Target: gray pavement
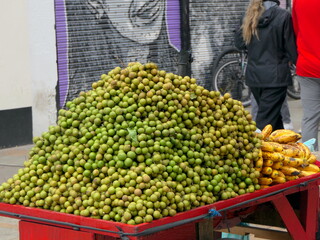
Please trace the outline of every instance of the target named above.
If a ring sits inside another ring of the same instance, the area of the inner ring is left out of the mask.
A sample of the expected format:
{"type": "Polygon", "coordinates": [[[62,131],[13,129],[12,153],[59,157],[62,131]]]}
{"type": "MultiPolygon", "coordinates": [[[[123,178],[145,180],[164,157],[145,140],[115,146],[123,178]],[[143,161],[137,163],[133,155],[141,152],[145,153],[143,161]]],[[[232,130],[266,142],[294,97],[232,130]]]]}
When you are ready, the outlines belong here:
{"type": "MultiPolygon", "coordinates": [[[[32,146],[33,145],[27,145],[5,149],[0,149],[0,184],[4,182],[9,178],[13,176],[18,170],[18,169],[23,167],[23,162],[28,159],[28,153],[32,146]]],[[[13,218],[1,217],[0,215],[0,240],[19,240],[18,220],[13,218]]]]}
{"type": "MultiPolygon", "coordinates": [[[[0,149],[0,184],[5,181],[9,178],[13,176],[17,172],[19,168],[23,167],[23,162],[28,159],[28,153],[32,147],[32,145],[23,146],[6,149],[0,149]]],[[[0,240],[19,240],[18,220],[10,218],[4,217],[0,217],[0,240]]],[[[294,128],[297,132],[300,130],[302,114],[301,101],[297,100],[289,99],[288,101],[292,120],[294,128]]]]}
{"type": "Polygon", "coordinates": [[[298,132],[301,131],[301,121],[303,113],[302,114],[302,109],[301,100],[296,100],[289,98],[288,97],[288,101],[291,117],[291,118],[294,128],[294,130],[298,132]]]}

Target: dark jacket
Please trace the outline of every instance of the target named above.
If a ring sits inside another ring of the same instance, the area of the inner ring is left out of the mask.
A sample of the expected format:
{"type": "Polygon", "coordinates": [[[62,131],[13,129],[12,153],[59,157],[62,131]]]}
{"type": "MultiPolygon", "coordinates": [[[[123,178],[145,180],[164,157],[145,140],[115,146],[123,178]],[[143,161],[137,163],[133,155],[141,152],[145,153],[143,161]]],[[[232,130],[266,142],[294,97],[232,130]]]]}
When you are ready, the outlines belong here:
{"type": "Polygon", "coordinates": [[[297,55],[294,33],[292,23],[291,14],[287,11],[277,6],[274,6],[264,12],[259,21],[258,28],[258,38],[254,35],[249,44],[245,45],[240,27],[236,30],[235,39],[235,46],[240,49],[247,49],[248,53],[248,63],[246,71],[246,84],[250,87],[284,87],[292,84],[292,80],[288,63],[290,61],[295,64],[297,55]]]}

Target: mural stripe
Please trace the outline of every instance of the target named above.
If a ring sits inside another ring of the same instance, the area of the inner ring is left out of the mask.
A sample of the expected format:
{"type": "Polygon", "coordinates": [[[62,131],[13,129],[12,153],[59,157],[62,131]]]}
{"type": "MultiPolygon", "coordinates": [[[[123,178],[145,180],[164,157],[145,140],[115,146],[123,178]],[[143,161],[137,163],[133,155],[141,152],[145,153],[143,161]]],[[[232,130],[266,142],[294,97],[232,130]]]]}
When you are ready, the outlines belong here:
{"type": "Polygon", "coordinates": [[[56,0],[55,3],[56,32],[57,36],[57,52],[58,70],[59,92],[59,106],[62,107],[65,105],[68,88],[68,53],[67,32],[66,13],[65,4],[64,0],[56,0]]]}
{"type": "Polygon", "coordinates": [[[166,22],[168,30],[168,36],[171,47],[172,46],[179,51],[181,50],[180,25],[181,27],[180,20],[180,5],[179,0],[167,0],[167,4],[166,9],[167,7],[166,14],[166,18],[167,22],[166,22]]]}

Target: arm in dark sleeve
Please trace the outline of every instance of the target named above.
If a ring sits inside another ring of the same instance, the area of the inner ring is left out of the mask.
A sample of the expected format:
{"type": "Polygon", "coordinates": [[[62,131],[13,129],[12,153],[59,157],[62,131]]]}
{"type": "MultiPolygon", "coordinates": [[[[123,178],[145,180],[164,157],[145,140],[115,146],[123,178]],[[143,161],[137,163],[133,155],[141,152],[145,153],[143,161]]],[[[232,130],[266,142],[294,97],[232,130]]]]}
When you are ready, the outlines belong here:
{"type": "Polygon", "coordinates": [[[285,21],[284,28],[284,42],[286,51],[289,58],[292,63],[296,64],[297,56],[297,52],[296,41],[293,26],[292,19],[290,14],[288,14],[285,21]]]}
{"type": "Polygon", "coordinates": [[[235,47],[239,49],[240,50],[244,50],[246,49],[246,45],[243,39],[241,26],[242,24],[242,18],[240,22],[240,23],[234,31],[235,35],[234,33],[234,43],[235,47]]]}
{"type": "Polygon", "coordinates": [[[236,30],[235,33],[234,39],[235,47],[241,50],[245,50],[246,48],[246,46],[243,39],[242,35],[242,31],[240,28],[236,30]]]}

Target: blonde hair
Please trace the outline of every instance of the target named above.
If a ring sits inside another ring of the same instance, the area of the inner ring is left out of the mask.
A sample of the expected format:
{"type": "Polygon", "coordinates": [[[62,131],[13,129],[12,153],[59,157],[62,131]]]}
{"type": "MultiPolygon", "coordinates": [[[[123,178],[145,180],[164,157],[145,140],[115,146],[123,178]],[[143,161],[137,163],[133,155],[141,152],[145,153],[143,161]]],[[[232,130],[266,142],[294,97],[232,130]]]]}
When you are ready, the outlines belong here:
{"type": "Polygon", "coordinates": [[[241,25],[242,29],[243,38],[246,44],[249,44],[251,40],[254,35],[258,38],[259,38],[258,34],[257,27],[259,20],[259,19],[265,10],[264,6],[263,5],[263,0],[251,0],[250,4],[249,4],[244,17],[242,27],[241,25]]]}

